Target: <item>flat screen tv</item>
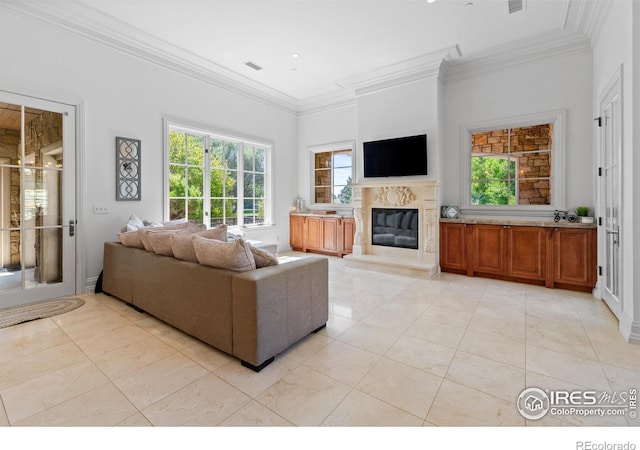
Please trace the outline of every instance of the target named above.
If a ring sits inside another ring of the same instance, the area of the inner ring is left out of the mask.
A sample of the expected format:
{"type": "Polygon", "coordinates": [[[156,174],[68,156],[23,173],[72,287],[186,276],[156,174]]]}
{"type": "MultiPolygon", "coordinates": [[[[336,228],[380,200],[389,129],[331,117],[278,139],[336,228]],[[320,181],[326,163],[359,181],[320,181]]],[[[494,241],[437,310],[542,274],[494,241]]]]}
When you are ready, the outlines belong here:
{"type": "Polygon", "coordinates": [[[363,147],[364,169],[364,177],[388,177],[420,175],[427,175],[427,134],[374,141],[364,142],[363,147]]]}

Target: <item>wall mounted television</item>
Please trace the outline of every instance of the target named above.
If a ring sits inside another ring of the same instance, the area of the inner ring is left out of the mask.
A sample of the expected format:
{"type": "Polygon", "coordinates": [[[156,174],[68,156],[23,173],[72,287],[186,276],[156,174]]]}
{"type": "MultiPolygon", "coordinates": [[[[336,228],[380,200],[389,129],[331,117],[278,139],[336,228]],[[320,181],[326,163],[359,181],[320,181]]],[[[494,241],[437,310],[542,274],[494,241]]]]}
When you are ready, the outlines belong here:
{"type": "Polygon", "coordinates": [[[427,175],[427,134],[374,141],[363,142],[364,177],[393,177],[419,175],[427,175]]]}

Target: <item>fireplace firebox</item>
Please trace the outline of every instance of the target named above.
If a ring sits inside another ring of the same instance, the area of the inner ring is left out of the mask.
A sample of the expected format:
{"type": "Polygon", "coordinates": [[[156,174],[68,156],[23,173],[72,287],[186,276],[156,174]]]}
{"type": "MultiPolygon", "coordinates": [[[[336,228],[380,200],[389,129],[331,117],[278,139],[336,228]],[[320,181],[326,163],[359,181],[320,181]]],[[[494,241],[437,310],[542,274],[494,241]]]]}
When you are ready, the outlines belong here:
{"type": "Polygon", "coordinates": [[[419,236],[418,209],[372,208],[371,216],[372,220],[372,229],[371,243],[375,245],[414,249],[419,249],[419,236]]]}

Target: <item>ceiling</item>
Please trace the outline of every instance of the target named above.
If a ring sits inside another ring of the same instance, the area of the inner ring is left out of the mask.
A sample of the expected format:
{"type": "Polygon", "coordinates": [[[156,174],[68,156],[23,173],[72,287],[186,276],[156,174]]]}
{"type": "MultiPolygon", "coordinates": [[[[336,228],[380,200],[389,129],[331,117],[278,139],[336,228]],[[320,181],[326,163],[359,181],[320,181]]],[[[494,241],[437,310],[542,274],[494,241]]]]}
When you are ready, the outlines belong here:
{"type": "Polygon", "coordinates": [[[137,55],[205,79],[224,82],[227,86],[256,93],[295,108],[322,98],[338,98],[347,94],[356,82],[381,73],[395,74],[406,72],[431,60],[464,60],[492,49],[496,52],[505,44],[537,39],[542,36],[576,32],[573,16],[580,16],[588,2],[581,0],[523,0],[524,10],[509,14],[507,0],[440,0],[430,3],[426,0],[63,0],[43,1],[9,2],[9,6],[137,55]],[[263,68],[259,72],[247,66],[249,61],[263,68]]]}

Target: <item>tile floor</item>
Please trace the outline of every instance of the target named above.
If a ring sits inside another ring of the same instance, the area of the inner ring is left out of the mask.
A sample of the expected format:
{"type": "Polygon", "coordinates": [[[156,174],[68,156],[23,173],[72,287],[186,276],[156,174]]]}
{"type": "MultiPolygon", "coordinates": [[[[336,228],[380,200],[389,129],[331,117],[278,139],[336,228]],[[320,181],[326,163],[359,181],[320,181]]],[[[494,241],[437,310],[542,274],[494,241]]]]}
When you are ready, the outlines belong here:
{"type": "Polygon", "coordinates": [[[624,343],[610,310],[590,295],[444,273],[429,281],[346,268],[343,260],[330,258],[330,319],[327,327],[286,351],[259,374],[242,367],[238,361],[104,294],[84,296],[86,304],[73,312],[0,330],[0,425],[19,426],[74,425],[165,426],[169,425],[210,426],[538,426],[615,426],[640,425],[640,421],[622,417],[546,417],[538,421],[525,421],[516,410],[515,399],[524,388],[622,390],[640,386],[640,346],[624,343]]]}

